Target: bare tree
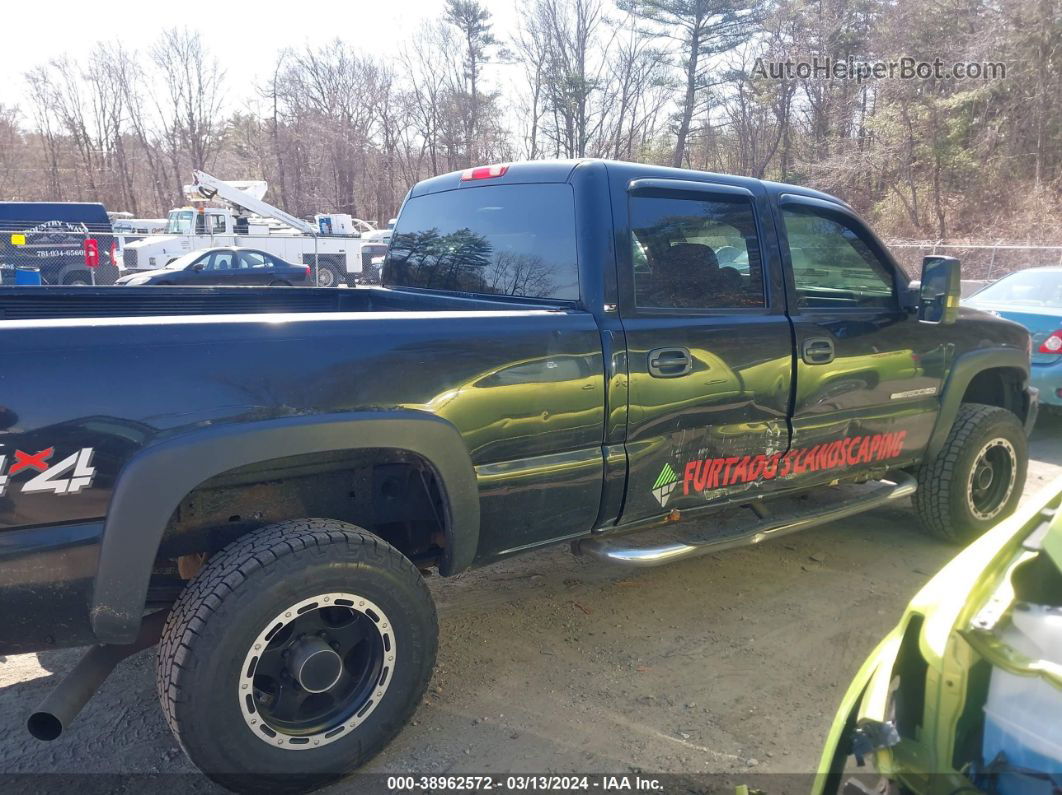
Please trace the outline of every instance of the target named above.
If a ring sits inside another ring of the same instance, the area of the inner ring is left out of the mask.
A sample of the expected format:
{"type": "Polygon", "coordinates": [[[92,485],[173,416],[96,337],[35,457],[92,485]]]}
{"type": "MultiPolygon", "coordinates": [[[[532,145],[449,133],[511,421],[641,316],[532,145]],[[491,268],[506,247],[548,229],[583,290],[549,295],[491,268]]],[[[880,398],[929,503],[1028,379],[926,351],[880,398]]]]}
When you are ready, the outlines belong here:
{"type": "MultiPolygon", "coordinates": [[[[21,112],[0,107],[0,192],[13,199],[98,200],[140,213],[162,213],[180,199],[191,168],[266,179],[274,186],[270,199],[296,215],[339,210],[386,222],[410,184],[473,163],[525,158],[601,156],[721,170],[807,184],[838,194],[872,218],[884,233],[912,237],[998,234],[1056,243],[1062,232],[1062,0],[936,0],[931,4],[859,0],[801,0],[791,3],[750,0],[617,0],[625,17],[607,0],[522,0],[520,20],[505,48],[493,38],[486,0],[436,0],[440,18],[413,32],[396,57],[385,59],[341,41],[278,52],[257,95],[227,90],[220,65],[193,30],[170,30],[140,53],[109,42],[85,54],[36,65],[27,74],[21,112]],[[1007,79],[830,80],[763,74],[753,63],[823,59],[881,60],[901,54],[948,62],[1003,63],[1007,79]]],[[[526,282],[526,263],[505,263],[514,284],[526,282]]]]}
{"type": "Polygon", "coordinates": [[[55,118],[55,108],[54,89],[47,69],[42,66],[33,69],[27,73],[26,78],[30,94],[30,102],[38,136],[41,141],[47,165],[46,191],[57,200],[63,200],[66,194],[60,172],[61,144],[60,133],[55,118]]]}
{"type": "Polygon", "coordinates": [[[644,35],[634,23],[634,19],[629,16],[616,29],[607,69],[603,99],[604,117],[602,136],[598,149],[600,154],[617,159],[634,159],[647,153],[647,147],[656,133],[659,118],[669,101],[674,87],[667,73],[664,54],[655,47],[655,38],[644,35]]]}
{"type": "Polygon", "coordinates": [[[163,139],[171,164],[174,194],[178,203],[182,198],[182,165],[197,169],[209,169],[221,140],[225,122],[222,112],[224,101],[224,73],[215,57],[209,53],[198,32],[172,27],[164,32],[151,50],[151,56],[161,78],[164,91],[154,98],[162,124],[163,139]]]}
{"type": "Polygon", "coordinates": [[[409,86],[409,108],[413,125],[416,129],[429,162],[431,175],[439,174],[448,164],[443,162],[442,141],[447,123],[445,119],[449,86],[445,53],[452,48],[452,34],[450,29],[426,24],[414,33],[409,46],[402,50],[401,61],[409,86]]]}
{"type": "MultiPolygon", "coordinates": [[[[547,49],[545,78],[548,119],[552,122],[544,127],[543,133],[552,141],[555,156],[582,157],[586,156],[598,109],[593,101],[601,89],[601,73],[603,58],[599,57],[599,63],[593,63],[597,33],[602,20],[600,0],[537,0],[533,12],[539,27],[544,32],[547,49]]],[[[600,47],[597,55],[603,55],[600,47]]]]}
{"type": "Polygon", "coordinates": [[[20,172],[20,162],[24,160],[27,153],[27,147],[20,129],[17,108],[0,104],[0,200],[5,199],[12,194],[13,190],[24,177],[20,172]]]}
{"type": "Polygon", "coordinates": [[[372,137],[379,120],[378,110],[382,95],[388,89],[388,78],[380,66],[338,39],[319,48],[308,47],[288,54],[278,71],[273,90],[277,93],[278,113],[285,119],[288,136],[300,154],[299,163],[304,175],[314,175],[314,180],[301,179],[303,188],[291,197],[296,213],[307,214],[324,205],[357,216],[361,210],[360,185],[365,177],[367,152],[373,147],[372,137]]]}
{"type": "Polygon", "coordinates": [[[520,114],[524,121],[523,144],[524,155],[531,160],[538,159],[540,152],[540,126],[545,108],[545,81],[549,52],[548,33],[544,28],[542,19],[535,11],[533,0],[523,0],[520,16],[520,24],[511,42],[511,49],[520,65],[527,83],[526,100],[520,114]]]}

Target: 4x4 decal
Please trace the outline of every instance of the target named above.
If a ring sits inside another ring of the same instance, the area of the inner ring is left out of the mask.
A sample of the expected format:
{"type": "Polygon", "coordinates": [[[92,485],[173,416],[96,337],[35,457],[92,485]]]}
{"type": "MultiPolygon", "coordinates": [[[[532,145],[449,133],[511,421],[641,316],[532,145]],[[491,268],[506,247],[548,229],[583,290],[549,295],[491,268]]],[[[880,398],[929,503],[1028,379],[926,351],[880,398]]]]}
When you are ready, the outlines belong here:
{"type": "Polygon", "coordinates": [[[91,485],[96,472],[92,464],[93,448],[82,448],[53,465],[48,463],[54,454],[54,446],[31,454],[21,450],[14,450],[14,460],[6,470],[7,454],[0,454],[0,496],[4,495],[13,476],[26,471],[36,471],[38,474],[21,484],[21,493],[51,492],[57,494],[74,494],[91,485]]]}

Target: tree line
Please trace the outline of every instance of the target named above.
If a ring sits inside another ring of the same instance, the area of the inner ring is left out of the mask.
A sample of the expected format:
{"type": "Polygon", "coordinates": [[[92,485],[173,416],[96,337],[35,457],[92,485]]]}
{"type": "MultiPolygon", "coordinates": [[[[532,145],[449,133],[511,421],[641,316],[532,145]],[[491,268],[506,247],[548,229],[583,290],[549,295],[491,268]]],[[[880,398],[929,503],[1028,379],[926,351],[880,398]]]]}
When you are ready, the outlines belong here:
{"type": "Polygon", "coordinates": [[[440,0],[440,17],[412,32],[396,53],[376,54],[339,39],[322,46],[283,49],[272,58],[260,86],[234,85],[196,30],[171,28],[143,51],[110,41],[36,66],[25,74],[25,100],[17,107],[0,107],[0,199],[92,201],[152,218],[180,204],[193,167],[227,178],[266,178],[272,201],[297,216],[331,210],[386,223],[412,183],[429,176],[484,163],[545,158],[603,157],[693,168],[805,184],[842,196],[893,238],[995,238],[1062,243],[1062,0],[791,0],[518,0],[518,24],[503,34],[497,30],[488,4],[477,0],[440,0]],[[906,57],[918,62],[1004,64],[1006,77],[956,79],[946,76],[823,79],[824,63],[883,63],[906,57]],[[818,64],[813,75],[794,64],[818,64]]]}

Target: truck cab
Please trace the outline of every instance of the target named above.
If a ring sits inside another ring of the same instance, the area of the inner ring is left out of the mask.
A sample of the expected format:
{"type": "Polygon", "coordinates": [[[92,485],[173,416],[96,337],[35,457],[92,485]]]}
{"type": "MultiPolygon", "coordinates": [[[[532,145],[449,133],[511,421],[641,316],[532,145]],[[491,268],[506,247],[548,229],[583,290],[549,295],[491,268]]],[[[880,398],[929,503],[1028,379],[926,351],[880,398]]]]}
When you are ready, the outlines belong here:
{"type": "Polygon", "coordinates": [[[225,208],[202,208],[187,207],[171,211],[168,216],[165,233],[171,235],[194,236],[198,237],[212,235],[235,234],[235,225],[230,211],[225,208]]]}

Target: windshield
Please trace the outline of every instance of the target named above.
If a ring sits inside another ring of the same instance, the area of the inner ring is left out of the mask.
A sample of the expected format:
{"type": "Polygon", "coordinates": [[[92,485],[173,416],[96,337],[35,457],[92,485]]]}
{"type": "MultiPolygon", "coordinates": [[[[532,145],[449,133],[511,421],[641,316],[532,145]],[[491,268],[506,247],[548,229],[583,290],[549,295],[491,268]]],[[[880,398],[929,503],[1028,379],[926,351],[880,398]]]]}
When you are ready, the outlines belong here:
{"type": "Polygon", "coordinates": [[[176,210],[169,213],[167,226],[166,230],[167,234],[180,234],[184,235],[191,234],[194,213],[190,210],[176,210]]]}
{"type": "Polygon", "coordinates": [[[1030,269],[1012,274],[981,290],[971,297],[970,303],[1014,304],[1018,305],[1062,307],[1062,271],[1037,269],[1030,269]]]}
{"type": "Polygon", "coordinates": [[[203,256],[204,252],[200,251],[196,251],[184,255],[175,259],[167,264],[164,268],[174,270],[182,270],[203,256]]]}

